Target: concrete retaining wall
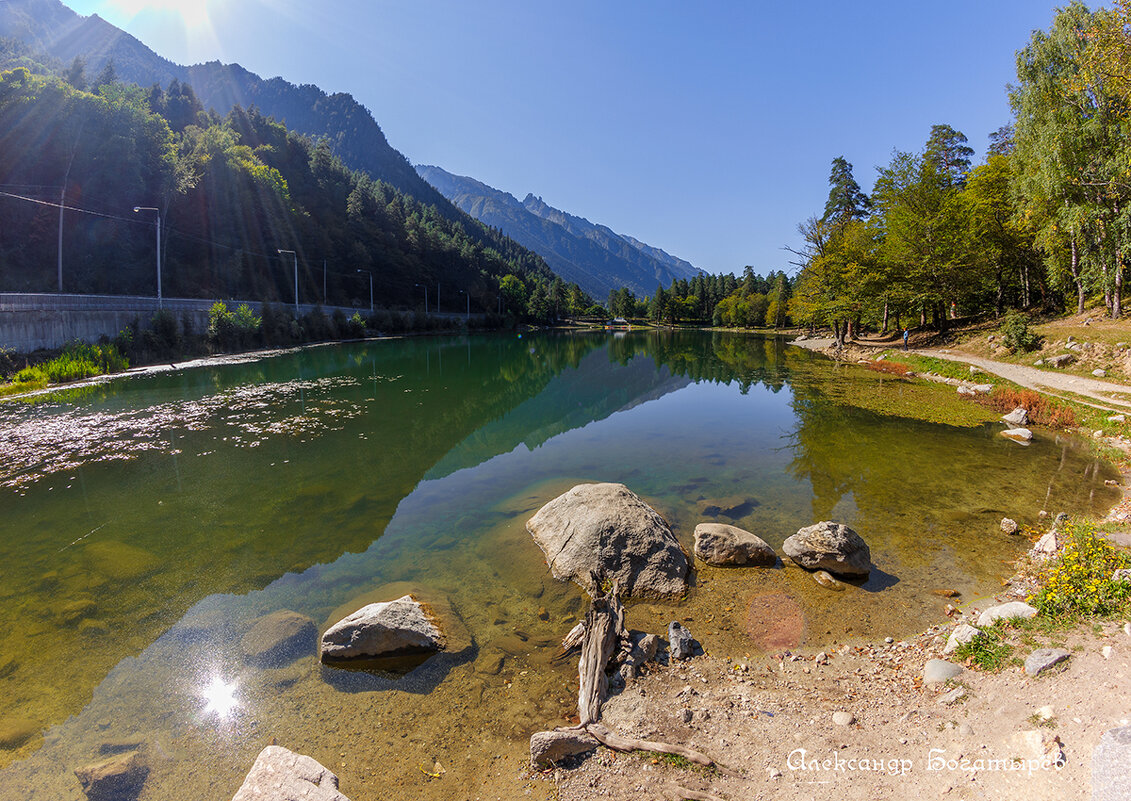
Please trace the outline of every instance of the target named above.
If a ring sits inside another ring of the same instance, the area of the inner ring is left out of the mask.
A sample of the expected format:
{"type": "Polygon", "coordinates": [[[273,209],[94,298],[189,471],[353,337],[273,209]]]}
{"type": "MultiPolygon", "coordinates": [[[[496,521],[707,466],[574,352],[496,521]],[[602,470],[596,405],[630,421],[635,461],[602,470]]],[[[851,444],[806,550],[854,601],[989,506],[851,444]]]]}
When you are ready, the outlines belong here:
{"type": "MultiPolygon", "coordinates": [[[[155,312],[162,308],[174,314],[178,320],[187,315],[197,331],[205,332],[208,322],[208,311],[215,301],[191,299],[164,299],[160,306],[155,297],[0,293],[0,346],[26,353],[42,348],[56,348],[72,340],[95,342],[102,336],[113,337],[136,319],[145,327],[155,312]]],[[[258,315],[263,304],[255,301],[225,301],[233,311],[240,303],[246,302],[258,315]]],[[[348,317],[359,310],[363,315],[368,315],[368,309],[341,308],[348,317]]],[[[304,315],[319,307],[300,303],[299,312],[304,315]]],[[[322,307],[325,314],[330,315],[339,307],[322,307]]],[[[294,306],[282,306],[287,311],[294,306]]]]}

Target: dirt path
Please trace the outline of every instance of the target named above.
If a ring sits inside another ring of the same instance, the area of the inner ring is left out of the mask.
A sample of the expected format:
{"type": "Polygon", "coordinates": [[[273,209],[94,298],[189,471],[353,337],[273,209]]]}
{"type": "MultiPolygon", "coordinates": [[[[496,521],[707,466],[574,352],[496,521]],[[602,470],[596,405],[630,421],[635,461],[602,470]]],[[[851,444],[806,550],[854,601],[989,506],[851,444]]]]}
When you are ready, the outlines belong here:
{"type": "Polygon", "coordinates": [[[1131,410],[1131,386],[1087,377],[1052,372],[1031,367],[1001,362],[942,349],[911,350],[917,355],[944,359],[973,365],[986,372],[999,376],[1024,387],[1050,393],[1065,392],[1083,396],[1101,402],[1115,412],[1115,407],[1131,410]]]}

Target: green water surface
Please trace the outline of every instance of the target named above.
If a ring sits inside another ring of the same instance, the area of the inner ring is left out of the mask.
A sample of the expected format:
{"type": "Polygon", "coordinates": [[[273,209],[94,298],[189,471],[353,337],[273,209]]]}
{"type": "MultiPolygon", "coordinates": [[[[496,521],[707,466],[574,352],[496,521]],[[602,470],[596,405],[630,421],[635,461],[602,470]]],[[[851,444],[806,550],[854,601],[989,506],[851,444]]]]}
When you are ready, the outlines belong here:
{"type": "Polygon", "coordinates": [[[931,589],[955,589],[966,601],[992,592],[1027,542],[998,532],[1001,516],[1035,524],[1038,512],[1096,513],[1118,497],[1103,481],[1117,474],[1071,438],[1040,430],[1028,448],[1004,439],[981,408],[902,380],[831,362],[773,339],[697,332],[387,340],[307,349],[254,360],[125,379],[0,408],[0,799],[84,799],[73,769],[140,743],[151,768],[140,799],[231,798],[259,749],[273,741],[316,758],[336,772],[349,798],[548,797],[552,788],[521,774],[529,733],[565,723],[575,706],[575,665],[552,661],[559,640],[586,608],[580,589],[552,580],[523,523],[540,506],[579,481],[622,481],[661,511],[689,552],[694,525],[703,521],[735,522],[776,547],[800,527],[825,518],[847,522],[868,541],[876,569],[864,585],[830,593],[797,568],[726,570],[697,566],[692,590],[681,603],[632,605],[629,626],[661,633],[670,619],[684,619],[707,650],[732,656],[908,633],[940,620],[943,601],[931,589]],[[322,628],[364,600],[387,600],[410,587],[445,600],[467,630],[459,646],[398,679],[320,666],[314,648],[283,667],[261,668],[245,661],[238,642],[258,616],[284,608],[309,616],[322,628]],[[232,687],[235,708],[220,715],[205,694],[216,679],[232,687]]]}

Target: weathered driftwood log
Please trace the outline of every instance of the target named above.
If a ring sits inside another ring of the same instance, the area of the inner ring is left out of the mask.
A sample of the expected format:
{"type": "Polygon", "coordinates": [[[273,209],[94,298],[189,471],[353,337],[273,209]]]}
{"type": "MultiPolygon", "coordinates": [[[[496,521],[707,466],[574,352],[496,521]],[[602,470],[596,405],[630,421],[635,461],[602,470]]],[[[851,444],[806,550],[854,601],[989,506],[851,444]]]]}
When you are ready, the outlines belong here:
{"type": "Polygon", "coordinates": [[[562,642],[563,653],[567,653],[582,644],[585,632],[585,621],[583,620],[577,623],[564,638],[562,642]]]}
{"type": "Polygon", "coordinates": [[[602,725],[594,723],[584,727],[587,732],[604,745],[612,750],[624,752],[641,751],[650,751],[670,754],[682,757],[693,763],[706,767],[713,767],[725,773],[737,775],[733,770],[702,753],[680,745],[657,741],[651,741],[625,737],[609,730],[602,725]]]}
{"type": "Polygon", "coordinates": [[[605,671],[607,664],[623,639],[627,639],[627,632],[624,625],[624,609],[617,595],[618,587],[615,583],[606,596],[601,596],[595,593],[586,617],[579,664],[580,685],[578,699],[579,727],[599,721],[601,708],[608,694],[608,681],[605,671]]]}
{"type": "Polygon", "coordinates": [[[697,791],[681,787],[674,784],[668,784],[664,791],[665,797],[671,801],[726,801],[722,797],[701,791],[697,791]]]}

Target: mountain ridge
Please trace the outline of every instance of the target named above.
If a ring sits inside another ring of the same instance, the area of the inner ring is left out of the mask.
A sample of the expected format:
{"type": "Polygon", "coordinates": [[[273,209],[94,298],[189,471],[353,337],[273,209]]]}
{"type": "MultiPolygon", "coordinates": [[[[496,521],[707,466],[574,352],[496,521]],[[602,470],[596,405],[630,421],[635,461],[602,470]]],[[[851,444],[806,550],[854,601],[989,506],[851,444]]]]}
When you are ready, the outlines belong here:
{"type": "Polygon", "coordinates": [[[619,234],[608,227],[550,206],[539,196],[530,193],[521,201],[512,195],[468,176],[459,176],[433,165],[417,165],[416,170],[423,178],[460,209],[486,224],[498,228],[506,235],[542,256],[554,271],[600,298],[624,285],[640,296],[652,295],[657,286],[670,286],[675,279],[695,277],[700,271],[689,263],[632,237],[619,234]]]}

